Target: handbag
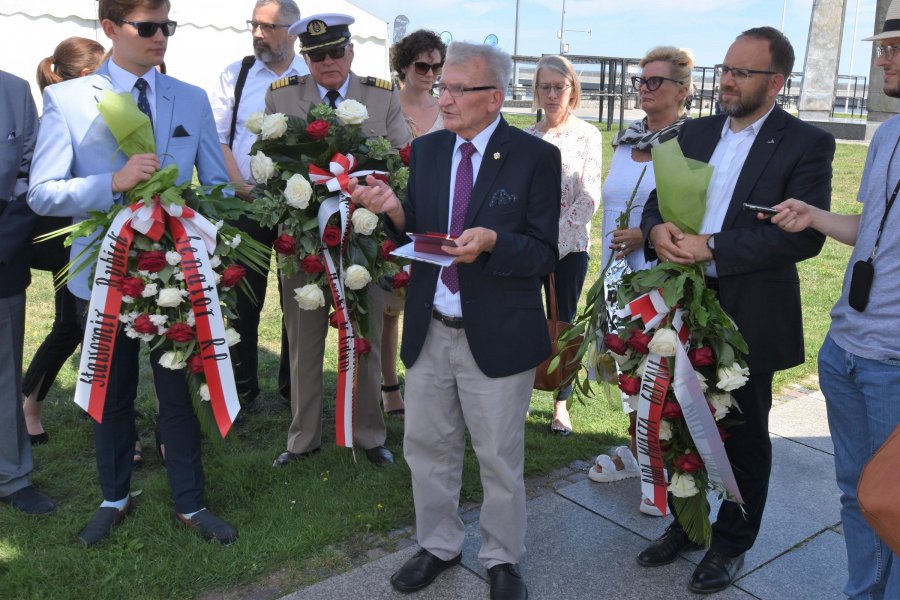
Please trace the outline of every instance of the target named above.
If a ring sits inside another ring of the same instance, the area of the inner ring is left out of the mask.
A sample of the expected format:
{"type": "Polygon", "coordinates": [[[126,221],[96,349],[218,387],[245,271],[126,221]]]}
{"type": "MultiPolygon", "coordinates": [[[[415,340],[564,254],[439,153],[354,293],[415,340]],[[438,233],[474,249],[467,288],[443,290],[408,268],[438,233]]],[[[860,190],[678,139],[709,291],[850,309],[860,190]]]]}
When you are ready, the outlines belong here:
{"type": "Polygon", "coordinates": [[[550,273],[548,289],[546,289],[549,308],[549,316],[547,320],[547,326],[552,348],[551,355],[536,368],[534,382],[534,389],[545,391],[555,391],[572,381],[580,365],[576,355],[583,339],[583,335],[569,340],[555,370],[548,372],[551,360],[559,353],[558,339],[561,334],[571,328],[571,324],[559,320],[555,289],[555,275],[550,273]]]}
{"type": "Polygon", "coordinates": [[[900,554],[900,504],[897,500],[900,495],[900,439],[900,427],[899,425],[863,469],[857,488],[857,499],[861,512],[880,538],[890,547],[895,554],[900,554]]]}

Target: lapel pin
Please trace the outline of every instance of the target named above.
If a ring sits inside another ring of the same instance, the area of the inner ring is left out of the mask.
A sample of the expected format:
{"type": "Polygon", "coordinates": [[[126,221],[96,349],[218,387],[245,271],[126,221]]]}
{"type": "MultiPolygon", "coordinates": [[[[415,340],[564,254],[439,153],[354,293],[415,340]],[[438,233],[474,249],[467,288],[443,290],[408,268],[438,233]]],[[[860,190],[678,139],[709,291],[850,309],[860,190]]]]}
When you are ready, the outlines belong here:
{"type": "Polygon", "coordinates": [[[766,143],[770,144],[774,144],[775,142],[775,140],[773,139],[771,139],[766,143]]]}
{"type": "Polygon", "coordinates": [[[493,155],[494,160],[499,160],[501,156],[499,152],[495,152],[493,155]]]}

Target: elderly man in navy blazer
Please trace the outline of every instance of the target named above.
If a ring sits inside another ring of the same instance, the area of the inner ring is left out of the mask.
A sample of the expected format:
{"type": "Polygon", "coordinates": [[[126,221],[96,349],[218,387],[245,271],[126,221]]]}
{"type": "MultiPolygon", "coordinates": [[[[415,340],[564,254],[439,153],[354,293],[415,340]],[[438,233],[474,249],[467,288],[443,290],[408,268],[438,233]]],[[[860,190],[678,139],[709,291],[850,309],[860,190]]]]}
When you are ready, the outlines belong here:
{"type": "Polygon", "coordinates": [[[28,247],[36,217],[26,204],[29,171],[38,125],[35,106],[27,82],[0,70],[0,137],[0,160],[0,501],[26,513],[46,513],[53,510],[54,504],[50,499],[31,484],[32,461],[31,446],[21,406],[21,376],[25,318],[25,290],[30,282],[28,247]]]}
{"type": "MultiPolygon", "coordinates": [[[[89,210],[104,211],[125,200],[123,194],[169,163],[178,164],[179,184],[190,181],[195,165],[202,184],[221,184],[229,181],[205,91],[157,72],[156,67],[163,62],[169,36],[175,32],[176,23],[168,19],[169,0],[99,0],[99,19],[104,32],[113,42],[112,56],[93,75],[49,86],[44,92],[44,113],[33,166],[29,203],[38,214],[73,217],[75,221],[86,218],[89,210]],[[154,129],[157,154],[137,154],[127,158],[117,150],[118,144],[96,108],[105,91],[132,92],[138,107],[150,116],[154,129]]],[[[120,331],[115,347],[110,386],[101,423],[95,423],[95,444],[103,503],[77,537],[87,546],[99,542],[122,520],[133,506],[130,487],[134,438],[134,406],[138,377],[139,342],[128,338],[120,331]]],[[[157,350],[150,355],[159,406],[159,424],[166,447],[166,466],[175,508],[175,520],[200,531],[204,538],[227,544],[237,540],[236,529],[206,509],[200,447],[200,431],[183,372],[160,367],[157,350]]],[[[68,285],[84,311],[91,296],[88,267],[68,285]]],[[[88,242],[82,239],[73,244],[71,257],[75,258],[88,242]]]]}
{"type": "Polygon", "coordinates": [[[455,264],[442,268],[422,262],[414,263],[407,298],[401,355],[407,367],[404,453],[412,473],[418,541],[422,549],[390,578],[395,589],[408,593],[428,586],[440,572],[460,562],[465,526],[457,514],[466,430],[470,433],[480,467],[484,496],[480,520],[483,543],[478,557],[489,572],[492,598],[526,598],[527,590],[517,565],[524,552],[525,525],[524,452],[524,419],[530,401],[535,367],[551,353],[542,302],[540,277],[552,272],[556,264],[561,181],[560,153],[555,147],[510,126],[499,116],[511,70],[509,55],[493,47],[454,42],[447,53],[440,91],[440,107],[446,129],[413,141],[407,202],[401,205],[388,187],[373,179],[354,190],[354,200],[377,212],[384,212],[397,232],[446,232],[456,238],[455,264]]]}

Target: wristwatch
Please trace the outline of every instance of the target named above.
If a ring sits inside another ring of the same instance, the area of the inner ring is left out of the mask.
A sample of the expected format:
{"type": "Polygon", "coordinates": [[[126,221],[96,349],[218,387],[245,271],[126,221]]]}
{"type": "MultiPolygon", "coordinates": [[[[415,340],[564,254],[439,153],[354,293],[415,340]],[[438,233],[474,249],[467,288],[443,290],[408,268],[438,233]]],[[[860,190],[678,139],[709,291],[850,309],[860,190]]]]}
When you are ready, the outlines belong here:
{"type": "Polygon", "coordinates": [[[715,248],[714,235],[710,235],[707,239],[706,241],[706,245],[710,252],[714,261],[715,258],[715,248]]]}

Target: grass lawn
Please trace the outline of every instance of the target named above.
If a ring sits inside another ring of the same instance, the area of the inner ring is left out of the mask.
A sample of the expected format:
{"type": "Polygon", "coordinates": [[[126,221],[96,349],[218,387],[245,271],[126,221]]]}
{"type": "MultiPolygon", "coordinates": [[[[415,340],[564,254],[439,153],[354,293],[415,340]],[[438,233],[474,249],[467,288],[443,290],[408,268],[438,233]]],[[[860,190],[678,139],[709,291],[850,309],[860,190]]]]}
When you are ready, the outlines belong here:
{"type": "MultiPolygon", "coordinates": [[[[240,586],[257,582],[279,595],[345,568],[392,529],[414,522],[408,469],[402,459],[402,423],[388,417],[388,447],[395,451],[397,466],[378,470],[363,458],[355,465],[350,451],[333,447],[333,397],[336,378],[335,340],[330,341],[324,362],[327,398],[324,452],[279,471],[269,466],[284,446],[290,411],[275,394],[280,325],[275,284],[270,283],[260,334],[261,409],[223,443],[208,442],[204,445],[208,506],[238,527],[241,540],[229,548],[203,543],[198,536],[175,525],[165,473],[153,451],[152,419],[155,409],[147,367],[142,370],[138,405],[146,465],[133,476],[133,490],[143,490],[134,513],[99,547],[85,550],[74,538],[93,513],[99,498],[90,421],[72,401],[77,356],[66,364],[48,398],[43,422],[52,439],[48,445],[35,448],[35,482],[59,502],[57,512],[47,517],[28,517],[0,507],[0,598],[155,598],[214,597],[240,586]]],[[[615,394],[571,407],[575,434],[563,440],[547,433],[553,404],[549,393],[536,392],[526,424],[526,476],[541,475],[577,459],[586,459],[626,437],[627,420],[621,415],[615,394]]],[[[815,355],[829,323],[828,312],[837,296],[850,249],[829,240],[821,256],[802,265],[808,363],[778,376],[777,386],[802,379],[815,371],[815,355]]],[[[855,196],[867,148],[859,145],[839,145],[835,162],[834,209],[842,213],[856,210],[855,196]]],[[[53,316],[53,297],[48,274],[37,273],[29,294],[25,351],[26,365],[49,329],[53,316]]],[[[461,501],[478,501],[482,492],[473,453],[468,449],[461,501]]],[[[591,283],[599,272],[599,243],[595,243],[587,281],[591,283]]],[[[608,167],[610,133],[604,131],[604,160],[608,167]]],[[[534,122],[529,116],[509,119],[519,127],[534,122]]],[[[594,226],[595,240],[601,229],[599,213],[594,226]]]]}

